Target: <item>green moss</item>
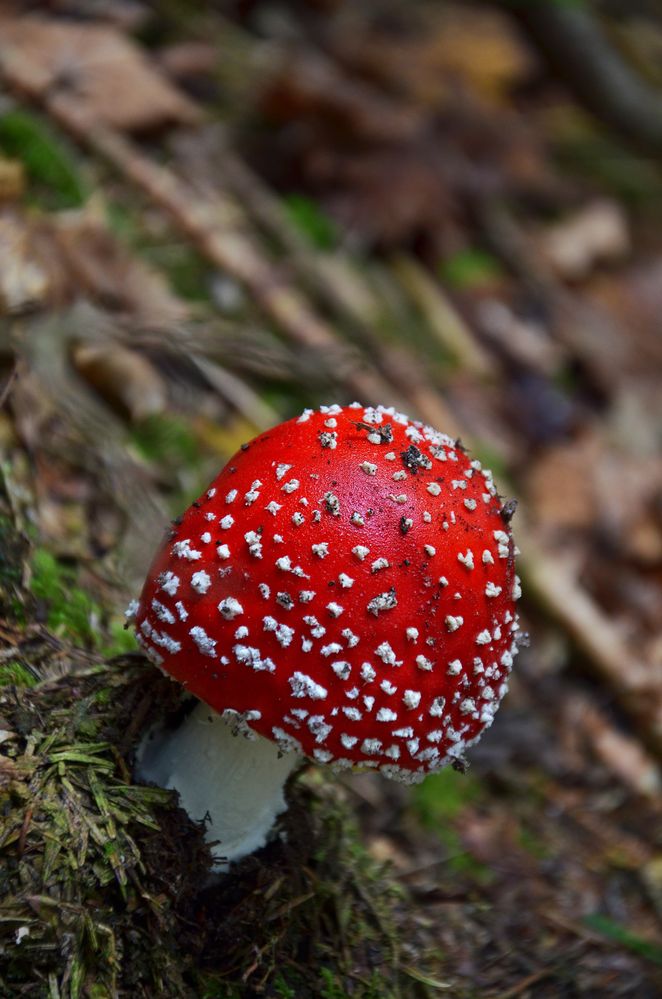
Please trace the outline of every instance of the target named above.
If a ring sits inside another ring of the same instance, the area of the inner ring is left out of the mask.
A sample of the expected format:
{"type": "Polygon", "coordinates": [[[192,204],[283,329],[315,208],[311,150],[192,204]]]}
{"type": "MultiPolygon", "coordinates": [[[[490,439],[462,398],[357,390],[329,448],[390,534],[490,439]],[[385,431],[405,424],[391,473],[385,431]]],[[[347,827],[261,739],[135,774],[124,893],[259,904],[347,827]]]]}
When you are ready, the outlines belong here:
{"type": "Polygon", "coordinates": [[[146,233],[141,217],[145,207],[137,197],[132,199],[129,193],[127,202],[110,201],[106,207],[106,216],[109,227],[127,247],[136,252],[165,277],[172,290],[180,297],[193,302],[208,302],[210,298],[210,284],[213,274],[213,269],[202,255],[197,252],[189,243],[181,241],[179,236],[174,233],[162,233],[157,237],[146,233]]]}
{"type": "Polygon", "coordinates": [[[138,646],[133,631],[130,629],[125,628],[124,619],[114,618],[109,623],[106,629],[107,638],[101,642],[99,650],[104,657],[110,658],[132,652],[137,650],[138,646]]]}
{"type": "MultiPolygon", "coordinates": [[[[218,450],[230,439],[224,432],[202,422],[197,435],[189,420],[177,414],[152,415],[139,423],[132,431],[132,444],[143,460],[151,464],[158,475],[167,485],[167,503],[173,517],[179,515],[208,484],[210,479],[218,470],[218,450]]],[[[233,452],[240,441],[230,447],[233,452]]]]}
{"type": "Polygon", "coordinates": [[[100,609],[88,593],[76,585],[74,571],[68,567],[64,566],[46,549],[38,548],[33,552],[31,564],[32,570],[31,591],[34,597],[45,604],[48,627],[56,633],[87,644],[94,644],[100,613],[100,609]]]}
{"type": "Polygon", "coordinates": [[[132,439],[140,453],[148,460],[162,464],[166,463],[192,465],[199,460],[200,448],[197,440],[186,420],[171,414],[152,415],[143,421],[133,430],[132,439]]]}
{"type": "Polygon", "coordinates": [[[413,809],[424,826],[435,833],[447,849],[447,868],[455,874],[468,876],[482,885],[488,884],[493,877],[489,867],[479,862],[465,849],[455,824],[467,804],[477,802],[482,794],[482,788],[479,781],[469,775],[459,773],[448,767],[435,774],[430,775],[426,780],[412,789],[412,799],[413,809]]]}
{"type": "MultiPolygon", "coordinates": [[[[101,667],[51,682],[28,691],[10,688],[3,705],[10,734],[0,748],[3,779],[0,783],[0,994],[10,999],[26,994],[74,999],[128,994],[186,996],[180,972],[170,955],[177,952],[180,926],[173,914],[174,889],[168,894],[158,868],[167,869],[173,845],[162,836],[168,810],[178,815],[170,792],[133,785],[116,743],[128,725],[148,673],[125,664],[110,671],[101,667]]],[[[195,867],[196,851],[192,841],[186,848],[195,867]]],[[[202,851],[199,871],[207,853],[202,851]]]]}
{"type": "Polygon", "coordinates": [[[296,992],[294,987],[290,985],[283,979],[282,975],[278,974],[275,979],[273,985],[275,995],[280,999],[296,999],[296,992]]]}
{"type": "Polygon", "coordinates": [[[50,552],[43,548],[37,548],[32,552],[30,593],[44,607],[48,626],[58,636],[98,649],[100,653],[109,658],[136,650],[137,646],[133,633],[125,629],[123,617],[108,617],[94,598],[77,584],[77,574],[74,568],[64,565],[50,552]]]}
{"type": "Polygon", "coordinates": [[[73,154],[65,143],[55,135],[43,121],[28,112],[15,110],[0,115],[0,151],[21,161],[34,187],[33,193],[45,207],[57,210],[75,208],[82,205],[87,195],[86,188],[77,169],[73,154]]]}
{"type": "Polygon", "coordinates": [[[328,968],[321,968],[320,973],[321,983],[320,996],[324,999],[347,999],[347,993],[342,983],[338,982],[333,972],[328,968]]]}
{"type": "Polygon", "coordinates": [[[583,921],[589,928],[628,950],[641,956],[662,967],[662,947],[658,943],[647,940],[603,914],[595,913],[585,917],[583,921]]]}
{"type": "Polygon", "coordinates": [[[284,206],[289,217],[298,230],[304,235],[313,246],[321,250],[331,250],[337,246],[339,241],[339,232],[335,223],[314,200],[299,194],[290,194],[284,198],[284,206]]]}
{"type": "Polygon", "coordinates": [[[444,260],[440,266],[440,277],[450,286],[457,289],[470,289],[500,279],[504,276],[503,268],[497,259],[488,252],[475,248],[468,248],[458,252],[444,260]]]}
{"type": "Polygon", "coordinates": [[[201,975],[198,980],[198,987],[200,999],[241,999],[242,994],[234,986],[221,982],[215,976],[201,975]]]}
{"type": "Polygon", "coordinates": [[[140,206],[137,202],[135,204],[131,202],[131,191],[126,191],[125,198],[121,203],[114,200],[107,201],[105,205],[105,218],[109,229],[124,243],[132,247],[136,245],[142,237],[142,229],[139,216],[140,206]]]}
{"type": "Polygon", "coordinates": [[[438,773],[430,775],[426,780],[412,788],[412,801],[414,809],[423,825],[430,829],[436,830],[458,816],[467,804],[477,800],[481,793],[480,783],[468,774],[461,774],[448,767],[438,773]]]}
{"type": "Polygon", "coordinates": [[[194,302],[208,302],[210,297],[210,282],[214,271],[203,256],[199,254],[188,244],[173,241],[161,242],[157,245],[143,243],[137,247],[143,257],[162,272],[172,289],[179,297],[194,302]]]}
{"type": "Polygon", "coordinates": [[[140,712],[144,727],[181,705],[175,686],[137,657],[105,664],[26,690],[11,689],[4,710],[12,737],[0,746],[3,781],[0,785],[0,995],[12,999],[27,994],[46,995],[42,982],[62,999],[140,995],[148,999],[250,999],[257,994],[296,999],[392,999],[414,995],[399,967],[397,912],[405,907],[402,891],[362,846],[335,789],[314,771],[299,778],[292,787],[279,835],[262,851],[233,866],[220,884],[205,885],[209,859],[201,829],[180,813],[170,792],[132,785],[123,756],[133,748],[125,735],[140,712]]]}
{"type": "Polygon", "coordinates": [[[471,880],[481,887],[486,887],[494,881],[495,875],[489,866],[477,860],[464,846],[458,832],[452,827],[441,827],[437,829],[437,834],[440,840],[445,846],[448,854],[446,862],[447,869],[455,875],[462,876],[471,880]]]}
{"type": "Polygon", "coordinates": [[[27,687],[31,687],[35,685],[38,679],[30,669],[23,663],[18,660],[10,660],[4,663],[0,663],[0,688],[11,685],[27,687]]]}

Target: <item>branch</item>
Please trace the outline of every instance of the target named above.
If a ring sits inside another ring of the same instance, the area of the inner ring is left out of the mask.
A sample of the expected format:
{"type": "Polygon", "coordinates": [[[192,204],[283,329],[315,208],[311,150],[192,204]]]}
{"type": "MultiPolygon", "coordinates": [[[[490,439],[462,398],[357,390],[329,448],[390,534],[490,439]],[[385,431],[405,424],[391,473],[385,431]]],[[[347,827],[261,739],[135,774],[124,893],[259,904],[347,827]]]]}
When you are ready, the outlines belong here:
{"type": "Polygon", "coordinates": [[[574,95],[588,110],[643,151],[658,156],[662,155],[662,94],[646,85],[629,67],[609,41],[597,19],[586,7],[552,0],[498,0],[498,4],[510,12],[541,55],[554,75],[570,88],[574,95]]]}

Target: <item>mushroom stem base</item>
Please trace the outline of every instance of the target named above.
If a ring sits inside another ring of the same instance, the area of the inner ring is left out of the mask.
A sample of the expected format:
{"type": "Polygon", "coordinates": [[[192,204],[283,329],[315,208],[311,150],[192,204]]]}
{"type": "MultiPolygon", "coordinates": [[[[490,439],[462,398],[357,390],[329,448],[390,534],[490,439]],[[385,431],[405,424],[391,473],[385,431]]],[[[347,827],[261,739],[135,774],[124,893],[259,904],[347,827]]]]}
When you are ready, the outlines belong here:
{"type": "Polygon", "coordinates": [[[147,735],[139,749],[136,771],[139,779],[179,792],[181,805],[193,820],[206,820],[206,839],[213,844],[214,870],[225,870],[231,861],[237,860],[264,846],[275,818],[287,808],[283,792],[285,780],[302,758],[295,753],[281,754],[276,744],[260,736],[249,738],[236,731],[236,723],[229,722],[200,702],[175,732],[157,730],[147,735]]]}

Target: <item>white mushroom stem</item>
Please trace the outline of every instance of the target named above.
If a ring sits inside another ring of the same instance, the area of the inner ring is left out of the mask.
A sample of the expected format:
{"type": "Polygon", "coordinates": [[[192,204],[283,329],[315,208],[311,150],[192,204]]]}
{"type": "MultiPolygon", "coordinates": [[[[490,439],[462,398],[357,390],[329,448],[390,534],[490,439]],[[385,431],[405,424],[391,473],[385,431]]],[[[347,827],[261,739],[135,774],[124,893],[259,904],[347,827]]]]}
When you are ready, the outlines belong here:
{"type": "Polygon", "coordinates": [[[137,774],[140,779],[179,792],[181,805],[193,820],[206,820],[206,839],[213,844],[214,870],[226,870],[230,861],[237,860],[264,846],[276,817],[287,808],[283,792],[285,780],[302,758],[294,752],[283,754],[276,744],[260,736],[249,738],[235,731],[238,723],[226,720],[203,703],[199,704],[174,732],[156,730],[146,736],[138,751],[137,774]]]}

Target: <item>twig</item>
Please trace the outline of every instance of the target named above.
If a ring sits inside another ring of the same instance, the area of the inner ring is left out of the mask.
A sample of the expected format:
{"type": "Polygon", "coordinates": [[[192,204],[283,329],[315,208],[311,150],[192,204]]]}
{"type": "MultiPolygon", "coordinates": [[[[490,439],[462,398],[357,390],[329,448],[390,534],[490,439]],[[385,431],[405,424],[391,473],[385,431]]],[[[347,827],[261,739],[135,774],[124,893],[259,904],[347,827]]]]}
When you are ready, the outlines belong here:
{"type": "Polygon", "coordinates": [[[588,698],[573,691],[572,696],[567,699],[567,711],[572,729],[577,729],[584,734],[596,758],[625,786],[630,790],[648,797],[654,802],[658,801],[662,785],[659,767],[638,741],[616,727],[605,712],[601,710],[588,698]]]}
{"type": "Polygon", "coordinates": [[[0,408],[3,407],[8,398],[18,374],[18,362],[15,362],[0,393],[0,408]]]}
{"type": "Polygon", "coordinates": [[[550,965],[530,974],[511,987],[504,991],[498,993],[498,999],[515,999],[515,997],[520,996],[532,986],[555,973],[558,967],[554,965],[550,965]]]}
{"type": "Polygon", "coordinates": [[[464,371],[479,378],[488,378],[495,375],[494,363],[487,353],[480,345],[469,328],[441,288],[415,258],[403,254],[392,260],[392,266],[403,287],[427,321],[427,325],[437,340],[459,366],[464,371]]]}
{"type": "Polygon", "coordinates": [[[533,539],[525,537],[521,528],[518,537],[523,550],[519,565],[525,581],[527,593],[554,618],[573,639],[592,665],[595,671],[613,692],[622,708],[632,717],[644,739],[655,752],[662,753],[662,678],[655,675],[652,665],[637,658],[624,641],[617,628],[560,560],[539,550],[533,539]]]}
{"type": "Polygon", "coordinates": [[[333,256],[315,250],[291,221],[282,203],[266,184],[229,146],[222,137],[215,142],[217,155],[222,156],[223,168],[223,180],[257,224],[280,245],[287,255],[288,264],[293,266],[321,299],[341,318],[357,325],[361,334],[367,331],[374,338],[370,325],[379,320],[382,305],[345,256],[334,251],[333,256]]]}
{"type": "Polygon", "coordinates": [[[649,86],[632,71],[609,41],[596,17],[584,5],[550,2],[546,0],[500,0],[499,4],[510,11],[540,52],[553,72],[569,87],[580,102],[600,119],[644,151],[659,157],[662,153],[662,95],[649,86]]]}
{"type": "Polygon", "coordinates": [[[265,430],[278,422],[278,414],[251,388],[242,380],[213,361],[199,356],[193,356],[192,361],[207,381],[219,394],[233,405],[235,409],[259,431],[265,430]]]}
{"type": "Polygon", "coordinates": [[[501,259],[507,264],[534,296],[542,301],[550,313],[553,334],[563,347],[581,360],[600,390],[610,393],[620,369],[620,360],[623,355],[623,344],[628,341],[613,318],[597,307],[578,298],[558,281],[534,240],[525,234],[505,206],[492,201],[484,203],[479,210],[480,220],[485,236],[501,259]]]}

